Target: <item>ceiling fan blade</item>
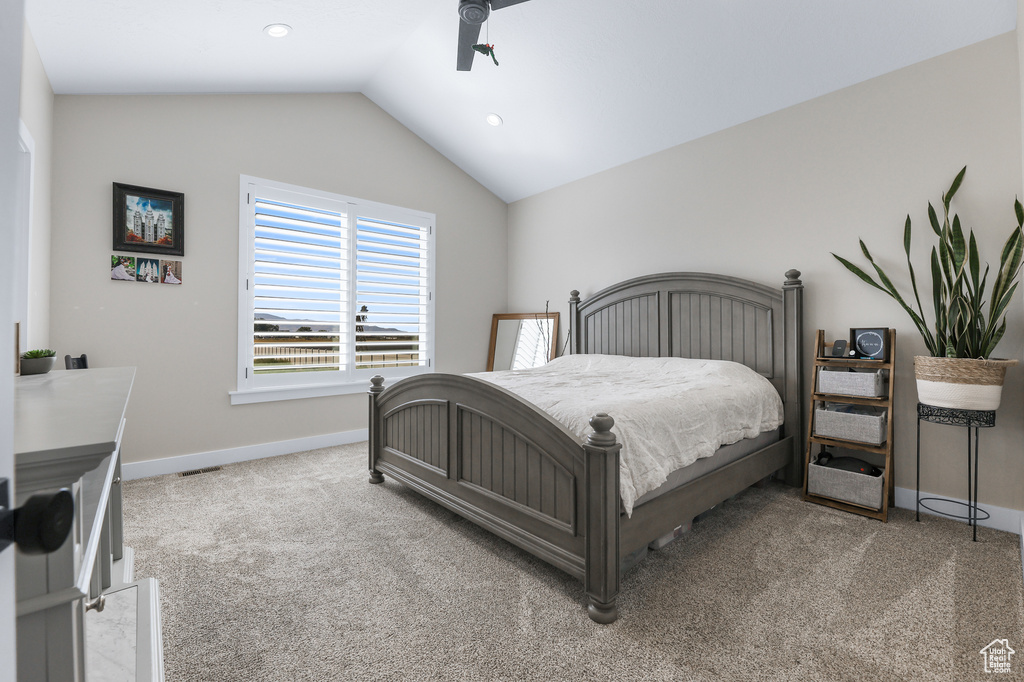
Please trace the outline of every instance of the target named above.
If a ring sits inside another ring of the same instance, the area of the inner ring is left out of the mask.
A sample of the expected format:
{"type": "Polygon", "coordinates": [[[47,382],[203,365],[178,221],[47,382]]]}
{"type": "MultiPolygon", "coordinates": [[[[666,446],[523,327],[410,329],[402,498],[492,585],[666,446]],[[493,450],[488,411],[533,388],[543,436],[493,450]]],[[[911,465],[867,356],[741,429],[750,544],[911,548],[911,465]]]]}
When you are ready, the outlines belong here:
{"type": "Polygon", "coordinates": [[[490,0],[490,6],[491,10],[498,10],[510,6],[514,5],[519,4],[527,0],[490,0]]]}
{"type": "Polygon", "coordinates": [[[471,46],[477,43],[479,37],[481,26],[480,24],[470,24],[461,19],[460,21],[458,44],[457,70],[462,71],[467,71],[471,70],[475,53],[471,46]]]}

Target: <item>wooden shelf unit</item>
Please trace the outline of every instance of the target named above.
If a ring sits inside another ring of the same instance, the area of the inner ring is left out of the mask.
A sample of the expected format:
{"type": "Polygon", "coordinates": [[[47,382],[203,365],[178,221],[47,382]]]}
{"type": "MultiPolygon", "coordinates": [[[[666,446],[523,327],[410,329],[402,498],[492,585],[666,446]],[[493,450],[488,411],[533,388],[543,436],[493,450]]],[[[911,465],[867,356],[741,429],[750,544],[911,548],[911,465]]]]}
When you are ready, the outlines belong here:
{"type": "Polygon", "coordinates": [[[889,329],[887,361],[831,357],[825,355],[824,329],[816,331],[814,370],[808,427],[808,440],[804,465],[803,499],[834,508],[886,521],[889,506],[894,504],[893,437],[894,429],[893,402],[895,382],[896,329],[889,329]],[[808,472],[815,444],[820,452],[829,447],[858,450],[884,456],[882,508],[875,509],[850,502],[808,492],[808,472]],[[886,440],[880,445],[814,435],[815,425],[815,405],[820,402],[828,402],[877,407],[886,410],[886,440]],[[880,397],[866,397],[818,392],[819,374],[822,368],[838,368],[888,370],[887,394],[880,397]]]}

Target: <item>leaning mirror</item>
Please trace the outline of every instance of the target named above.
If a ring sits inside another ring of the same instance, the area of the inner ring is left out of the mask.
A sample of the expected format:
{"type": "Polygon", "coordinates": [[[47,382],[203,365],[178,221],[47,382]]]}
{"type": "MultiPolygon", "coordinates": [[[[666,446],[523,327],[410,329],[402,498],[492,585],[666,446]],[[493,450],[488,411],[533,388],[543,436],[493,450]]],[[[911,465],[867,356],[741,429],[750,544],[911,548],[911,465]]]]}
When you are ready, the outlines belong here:
{"type": "Polygon", "coordinates": [[[559,313],[545,313],[493,314],[487,371],[526,369],[543,365],[555,357],[557,350],[558,326],[559,313]]]}

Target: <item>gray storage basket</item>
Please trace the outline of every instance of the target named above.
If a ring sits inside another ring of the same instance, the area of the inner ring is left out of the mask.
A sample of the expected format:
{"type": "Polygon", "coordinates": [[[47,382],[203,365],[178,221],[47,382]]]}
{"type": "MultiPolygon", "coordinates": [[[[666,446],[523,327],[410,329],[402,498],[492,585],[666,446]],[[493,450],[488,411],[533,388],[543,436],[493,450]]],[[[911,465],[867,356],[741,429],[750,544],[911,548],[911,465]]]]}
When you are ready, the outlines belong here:
{"type": "Polygon", "coordinates": [[[887,394],[887,381],[882,370],[877,370],[865,372],[835,371],[820,368],[818,374],[818,392],[830,394],[866,397],[880,397],[887,394]]]}
{"type": "Polygon", "coordinates": [[[861,411],[839,411],[815,407],[814,435],[822,437],[853,441],[875,445],[879,445],[887,440],[886,425],[886,411],[873,408],[853,408],[861,411]]]}
{"type": "Polygon", "coordinates": [[[877,510],[881,509],[883,500],[885,474],[876,477],[860,473],[841,470],[818,465],[817,458],[809,464],[807,475],[808,493],[855,504],[877,510]]]}

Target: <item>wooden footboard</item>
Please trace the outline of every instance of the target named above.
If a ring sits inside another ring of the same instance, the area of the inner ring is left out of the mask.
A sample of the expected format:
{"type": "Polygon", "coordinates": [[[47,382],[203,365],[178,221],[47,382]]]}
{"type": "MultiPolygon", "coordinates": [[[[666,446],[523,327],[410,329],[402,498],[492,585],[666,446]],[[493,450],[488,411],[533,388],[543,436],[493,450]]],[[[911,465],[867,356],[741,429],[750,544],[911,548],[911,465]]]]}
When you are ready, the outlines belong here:
{"type": "Polygon", "coordinates": [[[615,601],[619,588],[619,446],[610,430],[614,421],[606,415],[597,415],[590,421],[594,429],[585,443],[545,413],[503,389],[482,380],[458,375],[430,374],[408,378],[385,390],[382,377],[373,377],[370,393],[370,422],[369,465],[371,483],[379,483],[387,475],[566,572],[584,581],[590,617],[599,622],[612,622],[617,616],[615,601]]]}

